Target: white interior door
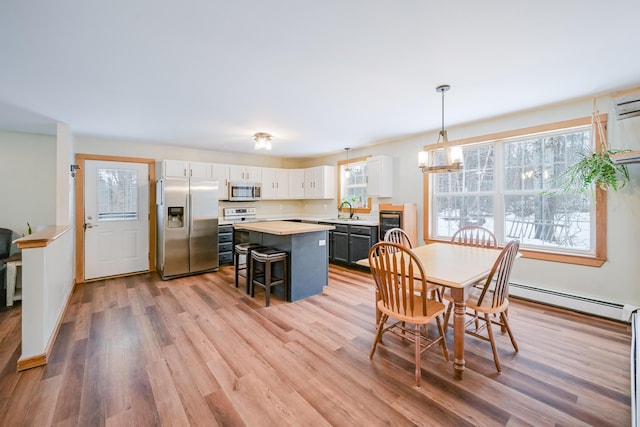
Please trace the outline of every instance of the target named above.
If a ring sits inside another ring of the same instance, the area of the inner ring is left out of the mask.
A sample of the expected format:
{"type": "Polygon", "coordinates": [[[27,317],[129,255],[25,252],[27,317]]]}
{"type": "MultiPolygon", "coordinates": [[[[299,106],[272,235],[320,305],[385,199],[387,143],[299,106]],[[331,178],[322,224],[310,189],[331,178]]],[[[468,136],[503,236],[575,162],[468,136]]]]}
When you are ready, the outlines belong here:
{"type": "Polygon", "coordinates": [[[149,165],[144,163],[119,162],[87,160],[85,164],[84,207],[84,276],[85,280],[149,270],[149,165]]]}

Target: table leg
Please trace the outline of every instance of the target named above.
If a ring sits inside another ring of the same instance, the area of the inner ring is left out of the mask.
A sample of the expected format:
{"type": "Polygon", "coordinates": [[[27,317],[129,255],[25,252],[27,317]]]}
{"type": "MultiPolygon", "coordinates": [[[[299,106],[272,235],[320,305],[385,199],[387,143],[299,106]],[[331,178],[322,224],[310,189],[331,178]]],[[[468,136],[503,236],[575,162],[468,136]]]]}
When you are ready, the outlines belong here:
{"type": "Polygon", "coordinates": [[[465,332],[464,328],[466,307],[465,308],[466,294],[467,293],[465,288],[451,288],[451,294],[454,300],[454,320],[453,324],[454,334],[454,355],[453,359],[454,369],[454,377],[461,380],[465,369],[464,350],[464,344],[465,332]]]}

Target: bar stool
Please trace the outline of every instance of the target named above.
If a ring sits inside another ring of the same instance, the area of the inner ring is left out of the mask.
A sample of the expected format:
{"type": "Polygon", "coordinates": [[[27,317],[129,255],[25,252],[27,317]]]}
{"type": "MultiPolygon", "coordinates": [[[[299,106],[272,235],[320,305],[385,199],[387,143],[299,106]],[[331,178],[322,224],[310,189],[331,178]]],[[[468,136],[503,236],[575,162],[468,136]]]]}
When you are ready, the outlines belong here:
{"type": "Polygon", "coordinates": [[[249,278],[250,266],[250,255],[252,250],[262,246],[256,243],[243,243],[239,244],[236,244],[234,248],[234,255],[235,277],[235,287],[238,288],[239,270],[247,270],[245,278],[246,284],[246,293],[248,294],[250,290],[249,278]],[[245,256],[245,262],[241,264],[240,259],[241,254],[245,256]]]}
{"type": "Polygon", "coordinates": [[[265,306],[268,307],[270,303],[270,295],[272,286],[284,285],[284,290],[285,300],[288,293],[287,270],[287,263],[288,253],[274,248],[265,247],[251,250],[251,266],[249,271],[250,295],[254,298],[255,290],[255,285],[265,289],[265,306]],[[278,278],[273,275],[273,263],[282,262],[282,278],[278,278]],[[255,267],[261,264],[263,265],[263,270],[257,270],[255,267]]]}

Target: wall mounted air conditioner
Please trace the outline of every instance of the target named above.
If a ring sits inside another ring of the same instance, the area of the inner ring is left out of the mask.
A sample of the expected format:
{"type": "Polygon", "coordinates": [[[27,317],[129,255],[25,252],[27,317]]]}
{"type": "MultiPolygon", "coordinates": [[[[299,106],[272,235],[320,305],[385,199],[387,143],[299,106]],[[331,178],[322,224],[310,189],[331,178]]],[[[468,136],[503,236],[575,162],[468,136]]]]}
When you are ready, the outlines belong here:
{"type": "Polygon", "coordinates": [[[640,116],[640,88],[620,93],[613,96],[613,100],[617,119],[620,120],[636,116],[640,116]]]}

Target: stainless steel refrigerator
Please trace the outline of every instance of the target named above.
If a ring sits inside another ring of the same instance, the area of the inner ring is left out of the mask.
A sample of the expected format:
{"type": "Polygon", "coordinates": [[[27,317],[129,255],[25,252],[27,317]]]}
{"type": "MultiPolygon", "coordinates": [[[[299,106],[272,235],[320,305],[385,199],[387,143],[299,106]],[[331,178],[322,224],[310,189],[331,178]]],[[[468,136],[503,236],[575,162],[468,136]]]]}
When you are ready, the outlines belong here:
{"type": "Polygon", "coordinates": [[[158,242],[158,267],[161,277],[165,279],[215,270],[219,267],[218,246],[218,181],[214,181],[194,178],[181,178],[167,177],[158,180],[156,190],[158,242]]]}

